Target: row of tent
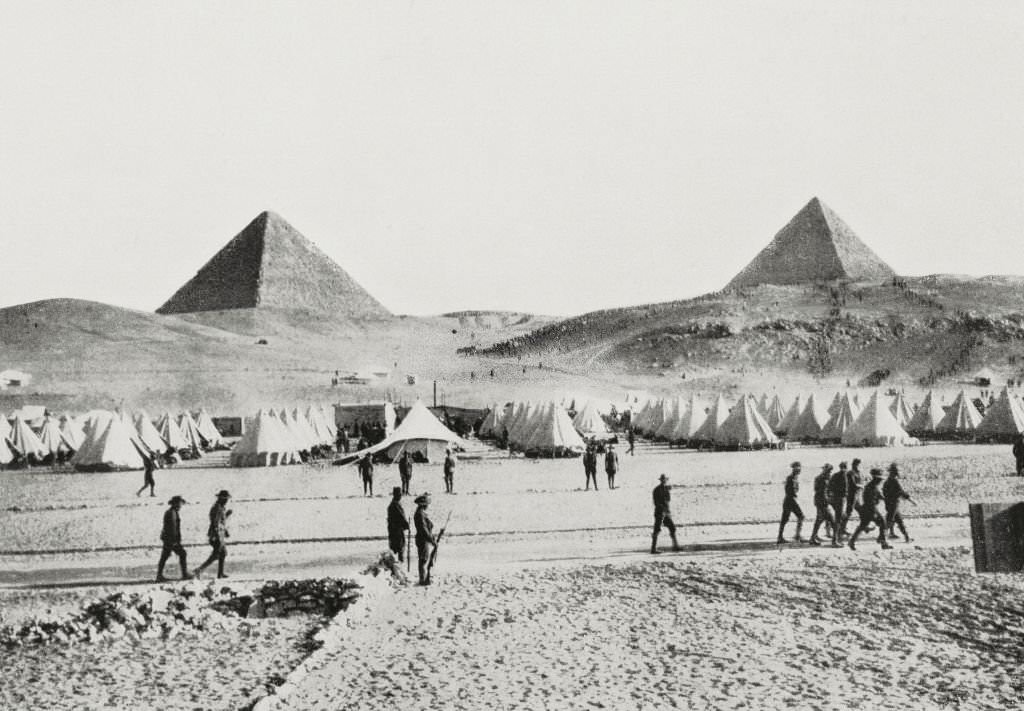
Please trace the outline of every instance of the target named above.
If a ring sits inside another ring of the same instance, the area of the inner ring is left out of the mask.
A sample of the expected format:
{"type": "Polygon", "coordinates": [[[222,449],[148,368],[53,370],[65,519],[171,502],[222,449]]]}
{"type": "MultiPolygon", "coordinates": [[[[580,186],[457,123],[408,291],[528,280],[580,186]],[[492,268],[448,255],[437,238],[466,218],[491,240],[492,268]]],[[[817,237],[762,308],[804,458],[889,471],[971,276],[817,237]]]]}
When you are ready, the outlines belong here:
{"type": "Polygon", "coordinates": [[[502,440],[510,449],[523,452],[528,456],[542,456],[551,457],[578,456],[586,448],[584,438],[607,438],[611,436],[600,413],[588,403],[571,418],[563,405],[552,401],[538,403],[532,402],[513,402],[503,406],[493,404],[478,431],[479,437],[502,440]]]}
{"type": "Polygon", "coordinates": [[[731,407],[721,394],[707,407],[696,395],[648,401],[632,419],[634,431],[653,439],[686,446],[753,447],[776,446],[781,440],[845,444],[849,446],[903,446],[917,444],[921,438],[947,438],[989,440],[1008,440],[1024,431],[1024,405],[1005,388],[982,414],[962,389],[949,407],[943,407],[930,391],[919,406],[912,407],[900,393],[888,402],[876,390],[862,407],[857,394],[837,393],[827,406],[812,393],[805,398],[798,396],[785,408],[777,395],[769,401],[766,395],[759,401],[752,395],[744,396],[738,406],[731,407]]]}
{"type": "Polygon", "coordinates": [[[17,415],[11,420],[0,418],[0,465],[12,464],[36,465],[69,459],[77,470],[136,469],[144,467],[144,460],[177,453],[190,457],[201,456],[202,451],[223,446],[221,436],[205,408],[194,416],[186,411],[175,417],[168,412],[154,422],[144,411],[137,412],[133,418],[127,411],[119,412],[95,410],[77,418],[66,414],[59,419],[49,413],[28,422],[17,415]]]}
{"type": "Polygon", "coordinates": [[[304,411],[296,407],[289,412],[286,408],[274,409],[261,409],[247,423],[244,434],[232,449],[229,460],[231,466],[240,467],[276,466],[300,463],[309,457],[329,450],[337,439],[337,430],[334,422],[322,405],[310,404],[304,411]]]}

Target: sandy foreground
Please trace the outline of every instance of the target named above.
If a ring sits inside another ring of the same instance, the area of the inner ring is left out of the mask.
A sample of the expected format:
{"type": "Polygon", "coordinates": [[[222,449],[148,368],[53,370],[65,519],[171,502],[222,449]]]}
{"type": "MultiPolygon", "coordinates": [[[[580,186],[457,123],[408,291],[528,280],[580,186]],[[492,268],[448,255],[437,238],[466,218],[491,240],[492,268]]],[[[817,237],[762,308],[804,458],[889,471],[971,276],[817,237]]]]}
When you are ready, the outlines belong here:
{"type": "MultiPolygon", "coordinates": [[[[941,445],[903,450],[808,449],[785,452],[694,454],[645,446],[638,457],[626,458],[616,491],[583,492],[579,460],[548,462],[496,459],[464,462],[456,478],[457,496],[443,496],[438,467],[418,467],[412,488],[433,491],[436,522],[452,511],[451,537],[441,553],[435,586],[399,587],[328,621],[306,616],[263,620],[228,619],[217,628],[175,637],[0,649],[0,708],[97,708],[239,709],[280,688],[289,693],[262,702],[280,708],[994,708],[1015,708],[1024,704],[1024,685],[1018,670],[1024,655],[1024,609],[1021,576],[974,574],[966,502],[1024,499],[1024,482],[1008,475],[1007,448],[941,445]],[[906,510],[914,542],[885,553],[867,536],[856,551],[773,545],[783,478],[792,459],[804,461],[803,508],[811,515],[811,480],[820,464],[855,457],[874,467],[896,458],[918,506],[906,510]],[[650,488],[662,470],[670,474],[683,552],[649,556],[650,488]],[[327,624],[326,645],[315,651],[310,636],[327,624]]],[[[9,625],[49,610],[59,617],[113,590],[144,590],[151,586],[160,516],[170,493],[181,493],[194,503],[183,510],[191,562],[202,560],[204,516],[217,488],[232,489],[236,514],[228,570],[240,585],[268,579],[355,575],[382,551],[383,516],[394,471],[379,471],[376,498],[362,498],[354,472],[336,467],[296,467],[279,470],[181,469],[158,472],[159,499],[135,498],[141,474],[81,475],[7,472],[0,487],[0,611],[9,625]]]]}

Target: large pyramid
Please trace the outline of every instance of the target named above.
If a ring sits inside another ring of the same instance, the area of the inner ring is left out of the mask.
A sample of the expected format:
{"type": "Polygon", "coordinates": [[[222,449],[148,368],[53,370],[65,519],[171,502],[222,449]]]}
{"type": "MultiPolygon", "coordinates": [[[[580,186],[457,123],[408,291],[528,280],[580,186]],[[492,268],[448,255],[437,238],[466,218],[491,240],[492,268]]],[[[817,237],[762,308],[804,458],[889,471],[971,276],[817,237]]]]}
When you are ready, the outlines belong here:
{"type": "Polygon", "coordinates": [[[261,307],[310,310],[353,318],[378,318],[391,316],[389,312],[342,269],[281,217],[271,212],[263,212],[202,267],[195,276],[177,291],[157,312],[167,314],[261,307]]]}
{"type": "Polygon", "coordinates": [[[771,243],[728,283],[726,289],[764,284],[792,284],[843,279],[852,281],[889,279],[895,272],[863,243],[838,215],[815,196],[790,222],[777,233],[771,243]]]}

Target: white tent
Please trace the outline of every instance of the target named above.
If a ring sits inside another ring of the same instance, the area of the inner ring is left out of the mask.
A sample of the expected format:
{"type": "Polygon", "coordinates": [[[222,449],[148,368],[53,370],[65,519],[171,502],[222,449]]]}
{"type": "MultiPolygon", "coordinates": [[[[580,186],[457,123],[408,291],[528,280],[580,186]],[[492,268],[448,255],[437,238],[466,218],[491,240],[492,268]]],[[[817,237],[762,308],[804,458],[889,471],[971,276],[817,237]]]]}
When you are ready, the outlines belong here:
{"type": "Polygon", "coordinates": [[[714,440],[716,445],[727,447],[743,447],[747,448],[769,446],[778,443],[778,438],[757,409],[755,399],[751,396],[745,396],[734,406],[728,416],[717,429],[714,440]]]}
{"type": "Polygon", "coordinates": [[[980,439],[1003,439],[1007,440],[1018,434],[1024,432],[1024,408],[1019,400],[1009,395],[1008,389],[1004,386],[995,402],[987,409],[981,422],[975,431],[976,437],[980,439]]]}
{"type": "Polygon", "coordinates": [[[444,460],[445,448],[452,447],[466,448],[468,443],[444,426],[421,401],[417,400],[392,434],[384,440],[356,454],[374,453],[383,451],[388,459],[395,460],[404,450],[429,462],[444,460]]]}
{"type": "Polygon", "coordinates": [[[167,444],[160,435],[153,423],[146,412],[143,410],[136,413],[134,420],[134,426],[139,438],[148,450],[157,454],[165,454],[169,449],[167,444]]]}
{"type": "Polygon", "coordinates": [[[64,415],[61,420],[61,432],[66,442],[70,445],[73,450],[79,449],[85,438],[82,423],[75,418],[69,415],[64,415]]]}
{"type": "Polygon", "coordinates": [[[706,418],[706,403],[692,392],[668,440],[673,443],[679,443],[688,442],[692,440],[706,418]]]}
{"type": "Polygon", "coordinates": [[[838,406],[833,413],[830,419],[823,428],[820,436],[821,440],[839,441],[844,433],[853,423],[859,413],[859,409],[849,394],[845,393],[842,397],[838,406]]]}
{"type": "Polygon", "coordinates": [[[69,442],[61,431],[60,424],[56,418],[49,415],[45,417],[39,432],[39,439],[44,449],[44,453],[48,458],[56,459],[62,454],[68,454],[74,451],[75,447],[69,442]]]}
{"type": "Polygon", "coordinates": [[[890,407],[890,411],[902,427],[906,428],[913,416],[913,411],[907,402],[902,393],[897,393],[890,407]]]}
{"type": "Polygon", "coordinates": [[[841,441],[844,446],[907,446],[919,444],[918,440],[908,435],[898,423],[894,416],[883,402],[876,391],[853,423],[843,434],[841,441]]]}
{"type": "Polygon", "coordinates": [[[156,425],[157,430],[162,440],[166,442],[169,448],[175,451],[188,449],[191,445],[185,438],[176,422],[169,412],[165,412],[156,425]]]}
{"type": "Polygon", "coordinates": [[[936,432],[941,434],[962,435],[972,435],[983,420],[981,415],[962,388],[956,398],[936,427],[936,432]]]}
{"type": "Polygon", "coordinates": [[[803,406],[801,401],[801,397],[797,395],[782,420],[775,429],[776,432],[787,437],[789,432],[799,419],[803,411],[803,406]]]}
{"type": "Polygon", "coordinates": [[[10,431],[7,438],[13,449],[29,464],[38,464],[42,462],[45,456],[44,446],[38,437],[21,417],[16,415],[10,424],[10,431]]]}
{"type": "Polygon", "coordinates": [[[222,438],[211,417],[205,408],[201,408],[195,419],[196,426],[201,436],[206,442],[208,447],[216,447],[222,444],[222,438]]]}
{"type": "Polygon", "coordinates": [[[187,444],[185,449],[189,450],[196,456],[202,456],[202,452],[205,445],[206,441],[200,432],[196,423],[188,411],[183,411],[179,417],[178,423],[179,429],[187,444]]]}
{"type": "Polygon", "coordinates": [[[261,409],[247,428],[245,433],[232,449],[229,460],[232,467],[253,467],[287,465],[301,461],[292,439],[279,419],[266,411],[261,409]]]}
{"type": "Polygon", "coordinates": [[[728,405],[723,395],[719,394],[715,400],[699,428],[694,434],[691,440],[698,441],[714,442],[718,429],[728,416],[729,412],[728,405]]]}
{"type": "Polygon", "coordinates": [[[531,433],[528,440],[523,443],[522,449],[529,456],[559,456],[580,454],[584,450],[585,445],[573,425],[565,409],[553,402],[543,408],[537,425],[531,433]]]}
{"type": "Polygon", "coordinates": [[[120,416],[112,412],[92,413],[86,437],[81,446],[71,460],[76,469],[80,471],[111,471],[137,469],[143,469],[145,453],[139,450],[133,440],[133,434],[120,416]]]}
{"type": "Polygon", "coordinates": [[[818,440],[824,427],[830,419],[826,408],[811,394],[807,399],[802,412],[787,433],[786,438],[796,440],[818,440]]]}
{"type": "Polygon", "coordinates": [[[773,431],[777,433],[786,415],[785,410],[777,393],[768,405],[764,414],[764,418],[773,431]]]}
{"type": "Polygon", "coordinates": [[[934,397],[933,391],[929,391],[906,427],[907,431],[915,435],[935,433],[937,425],[943,418],[945,414],[944,410],[934,397]]]}
{"type": "Polygon", "coordinates": [[[604,439],[611,436],[605,422],[600,413],[594,400],[588,400],[584,405],[577,413],[572,423],[576,430],[584,437],[589,438],[604,439]]]}

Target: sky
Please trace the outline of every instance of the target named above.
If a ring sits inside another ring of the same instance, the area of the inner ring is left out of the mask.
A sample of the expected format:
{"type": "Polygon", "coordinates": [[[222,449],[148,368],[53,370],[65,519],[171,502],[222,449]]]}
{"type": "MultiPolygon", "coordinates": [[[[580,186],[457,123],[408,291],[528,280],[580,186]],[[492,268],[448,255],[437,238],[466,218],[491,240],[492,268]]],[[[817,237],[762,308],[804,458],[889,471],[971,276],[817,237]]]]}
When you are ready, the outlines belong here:
{"type": "Polygon", "coordinates": [[[263,209],[281,214],[393,312],[425,315],[465,309],[499,309],[558,315],[690,297],[723,287],[811,197],[819,196],[897,273],[1024,274],[1018,251],[1024,212],[1024,2],[688,2],[682,1],[468,2],[64,2],[0,0],[0,306],[70,296],[152,312],[263,209]]]}

